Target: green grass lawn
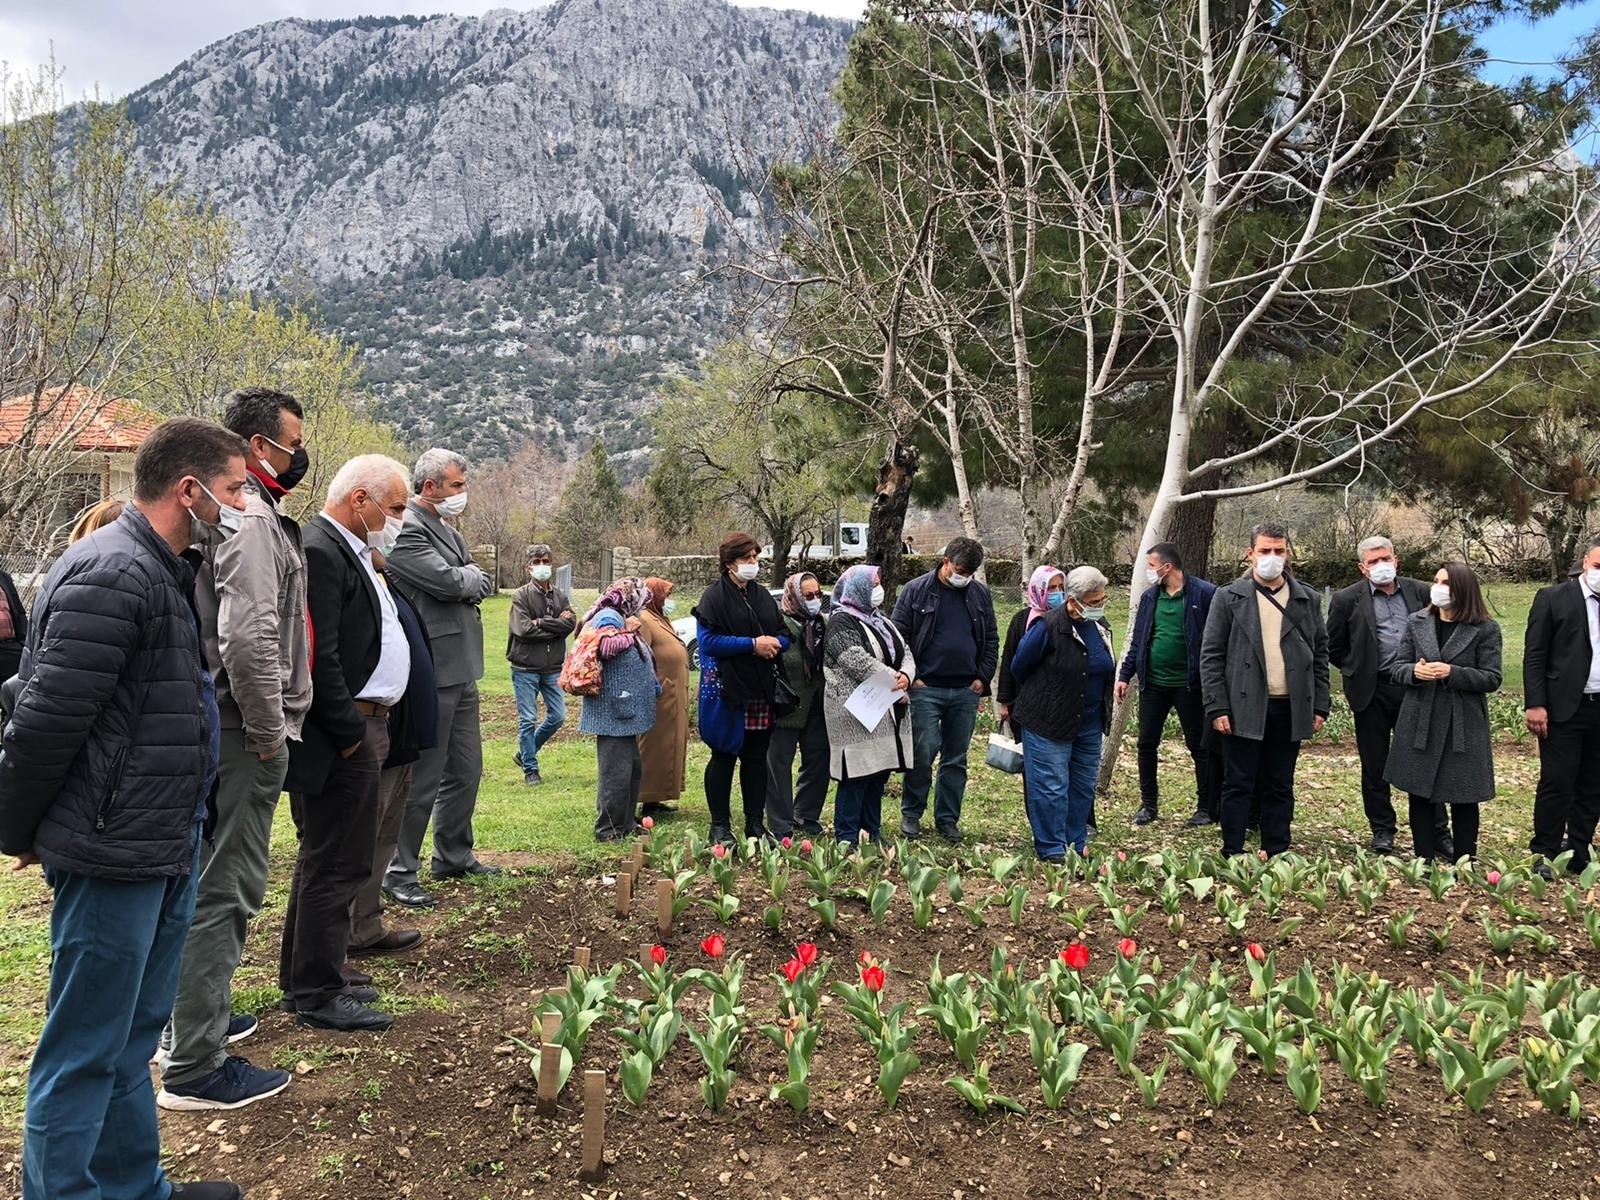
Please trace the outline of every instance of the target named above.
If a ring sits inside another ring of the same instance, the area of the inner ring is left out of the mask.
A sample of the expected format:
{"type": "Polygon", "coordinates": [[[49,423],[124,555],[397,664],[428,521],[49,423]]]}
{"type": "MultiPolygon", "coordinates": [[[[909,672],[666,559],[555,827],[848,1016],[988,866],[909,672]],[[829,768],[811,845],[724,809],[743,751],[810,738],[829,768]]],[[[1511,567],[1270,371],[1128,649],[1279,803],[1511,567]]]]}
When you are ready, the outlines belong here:
{"type": "MultiPolygon", "coordinates": [[[[569,727],[540,755],[545,786],[528,789],[515,765],[516,722],[509,670],[503,656],[509,598],[501,595],[485,603],[484,769],[476,823],[476,842],[485,859],[522,870],[507,886],[560,869],[590,869],[617,855],[592,841],[595,770],[593,743],[575,733],[576,704],[569,711],[569,727]]],[[[17,873],[0,870],[0,1049],[0,1130],[18,1127],[29,1052],[41,1021],[48,968],[48,894],[36,869],[17,873]]],[[[1296,821],[1297,847],[1351,852],[1366,836],[1353,741],[1336,724],[1332,737],[1302,760],[1296,821]]],[[[1526,844],[1537,765],[1527,746],[1511,740],[1520,702],[1510,696],[1500,704],[1504,742],[1496,767],[1501,797],[1486,813],[1481,840],[1483,853],[1515,855],[1526,844]]],[[[293,832],[285,804],[274,829],[272,878],[266,905],[254,928],[238,983],[240,1002],[264,1009],[275,1003],[276,942],[293,854],[293,832]]],[[[1018,780],[983,768],[980,750],[990,725],[986,717],[980,727],[963,824],[972,838],[1020,848],[1029,845],[1018,780]]],[[[1131,740],[1125,744],[1109,798],[1100,806],[1101,837],[1135,849],[1176,842],[1212,845],[1214,830],[1184,831],[1173,818],[1135,832],[1127,823],[1138,797],[1131,740]]],[[[1523,628],[1534,588],[1527,586],[1495,586],[1489,597],[1505,629],[1507,691],[1519,692],[1523,628]]],[[[1171,730],[1161,758],[1165,812],[1179,819],[1193,807],[1192,775],[1171,730]]],[[[674,819],[703,830],[709,818],[699,780],[707,756],[701,744],[691,741],[688,790],[674,819]]],[[[1121,651],[1127,604],[1113,596],[1110,611],[1121,651]]],[[[886,826],[893,822],[899,785],[885,798],[886,826]]],[[[1002,625],[1016,606],[1014,594],[999,597],[1002,625]]],[[[574,596],[575,607],[587,607],[593,592],[574,596]]]]}

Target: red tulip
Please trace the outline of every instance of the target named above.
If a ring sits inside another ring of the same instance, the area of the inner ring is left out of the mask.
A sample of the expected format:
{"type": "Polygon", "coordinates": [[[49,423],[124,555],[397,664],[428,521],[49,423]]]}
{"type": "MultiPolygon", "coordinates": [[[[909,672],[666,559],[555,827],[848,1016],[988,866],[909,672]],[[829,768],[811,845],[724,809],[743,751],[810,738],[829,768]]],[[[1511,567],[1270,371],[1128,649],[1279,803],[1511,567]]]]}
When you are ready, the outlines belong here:
{"type": "Polygon", "coordinates": [[[641,824],[642,828],[648,831],[652,830],[654,827],[654,819],[649,816],[642,817],[641,824]]]}
{"type": "Polygon", "coordinates": [[[1263,862],[1265,862],[1269,860],[1268,852],[1263,849],[1258,851],[1258,859],[1263,862]]]}
{"type": "Polygon", "coordinates": [[[712,848],[712,852],[713,856],[719,859],[727,858],[728,850],[727,846],[721,843],[716,843],[712,848]]]}
{"type": "Polygon", "coordinates": [[[1117,861],[1125,863],[1127,860],[1127,853],[1121,849],[1116,852],[1116,857],[1117,861]]]}
{"type": "Polygon", "coordinates": [[[793,958],[785,963],[781,969],[786,981],[792,984],[804,973],[805,965],[799,959],[793,958]]]}
{"type": "Polygon", "coordinates": [[[1251,958],[1258,962],[1264,961],[1266,956],[1264,949],[1259,943],[1252,942],[1246,945],[1246,951],[1251,958]]]}
{"type": "Polygon", "coordinates": [[[1075,942],[1064,948],[1060,953],[1059,957],[1066,966],[1076,971],[1085,968],[1090,960],[1090,952],[1088,947],[1080,942],[1075,942]]]}
{"type": "Polygon", "coordinates": [[[1490,870],[1485,877],[1488,884],[1492,886],[1496,885],[1500,882],[1502,877],[1500,872],[1496,870],[1490,870]]]}
{"type": "Polygon", "coordinates": [[[713,933],[705,938],[701,944],[702,951],[710,957],[715,959],[723,957],[725,949],[725,937],[719,933],[713,933]]]}
{"type": "Polygon", "coordinates": [[[1118,951],[1121,956],[1125,958],[1132,958],[1138,953],[1138,946],[1135,940],[1131,938],[1122,938],[1118,944],[1118,951]]]}
{"type": "Polygon", "coordinates": [[[668,957],[667,952],[664,946],[657,944],[652,947],[650,951],[650,958],[652,963],[658,967],[664,965],[668,957]]]}
{"type": "Polygon", "coordinates": [[[800,844],[801,851],[805,854],[811,854],[813,847],[813,843],[809,838],[803,840],[800,844]]]}
{"type": "Polygon", "coordinates": [[[874,965],[863,968],[861,973],[862,983],[868,991],[876,993],[882,991],[885,985],[885,973],[882,967],[874,965]]]}
{"type": "Polygon", "coordinates": [[[781,839],[781,845],[786,851],[792,847],[792,837],[786,836],[781,839]]]}
{"type": "Polygon", "coordinates": [[[812,966],[817,960],[819,952],[815,944],[803,941],[796,946],[796,957],[806,968],[812,966]]]}

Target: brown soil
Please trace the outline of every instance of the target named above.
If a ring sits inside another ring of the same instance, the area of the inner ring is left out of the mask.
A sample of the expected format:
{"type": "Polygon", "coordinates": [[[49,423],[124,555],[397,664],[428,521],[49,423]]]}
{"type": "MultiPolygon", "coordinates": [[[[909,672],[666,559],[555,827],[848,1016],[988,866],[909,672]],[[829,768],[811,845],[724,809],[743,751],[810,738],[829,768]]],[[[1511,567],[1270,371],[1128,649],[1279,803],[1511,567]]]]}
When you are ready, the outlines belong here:
{"type": "MultiPolygon", "coordinates": [[[[576,1074],[554,1118],[538,1118],[528,1058],[508,1037],[530,1038],[539,989],[561,985],[575,945],[588,945],[597,968],[631,957],[655,938],[654,875],[647,869],[630,917],[612,916],[612,890],[598,878],[536,877],[523,888],[445,888],[442,908],[417,922],[430,934],[424,954],[377,964],[379,984],[396,996],[423,999],[384,1036],[340,1036],[299,1029],[274,1010],[243,1049],[256,1061],[294,1064],[298,1076],[286,1094],[232,1114],[162,1114],[163,1135],[175,1179],[232,1177],[253,1200],[524,1197],[554,1194],[608,1197],[1049,1197],[1261,1197],[1312,1191],[1320,1197],[1600,1197],[1600,1093],[1584,1086],[1585,1118],[1577,1126],[1543,1112],[1514,1074],[1477,1116],[1446,1095],[1436,1066],[1418,1064],[1403,1042],[1396,1055],[1389,1106],[1375,1111],[1325,1053],[1323,1106],[1313,1119],[1300,1115],[1286,1085],[1245,1060],[1224,1103],[1215,1111],[1176,1062],[1152,1112],[1094,1041],[1081,1080],[1059,1113],[1043,1107],[1024,1038],[987,1037],[993,1087],[1028,1104],[1029,1116],[978,1116],[943,1081],[959,1068],[928,1020],[915,1045],[924,1065],[907,1080],[897,1111],[882,1110],[869,1051],[837,1004],[827,1009],[814,1067],[812,1111],[800,1116],[767,1095],[784,1062],[756,1028],[776,1006],[775,972],[797,939],[811,937],[834,962],[831,978],[854,978],[856,953],[867,948],[890,965],[889,999],[923,1003],[929,965],[986,972],[994,943],[1003,943],[1019,972],[1032,975],[1071,937],[1065,921],[1045,907],[1040,880],[1018,929],[998,905],[976,930],[950,905],[926,931],[915,931],[903,882],[881,932],[859,902],[842,902],[838,933],[823,932],[806,909],[801,875],[792,876],[782,938],[761,927],[765,897],[759,873],[743,874],[743,908],[726,931],[729,947],[750,956],[743,998],[751,1013],[732,1102],[722,1115],[705,1112],[697,1086],[702,1064],[684,1035],[638,1111],[623,1103],[615,1071],[621,1047],[605,1020],[595,1026],[579,1066],[610,1071],[605,1181],[579,1183],[581,1104],[576,1074]]],[[[1562,945],[1552,955],[1493,956],[1477,919],[1489,906],[1482,890],[1462,883],[1441,902],[1398,882],[1367,917],[1333,895],[1323,916],[1292,900],[1280,915],[1306,918],[1278,950],[1280,978],[1310,957],[1326,986],[1334,960],[1377,971],[1395,983],[1424,984],[1483,965],[1493,980],[1510,968],[1600,978],[1600,955],[1560,908],[1561,882],[1536,906],[1562,945]],[[1410,948],[1391,947],[1383,931],[1387,917],[1416,907],[1410,948]],[[1435,955],[1424,931],[1456,921],[1451,948],[1435,955]]],[[[1221,958],[1227,972],[1243,980],[1242,943],[1273,943],[1277,925],[1256,912],[1243,938],[1228,934],[1208,902],[1186,901],[1182,947],[1154,902],[1135,936],[1172,971],[1193,955],[1221,958]]],[[[710,910],[693,905],[666,942],[676,967],[702,964],[700,938],[722,927],[710,910]]],[[[1092,978],[1112,963],[1118,938],[1090,885],[1073,884],[1073,904],[1097,906],[1085,939],[1093,949],[1092,978]]],[[[1139,1061],[1148,1070],[1161,1058],[1161,1036],[1147,1031],[1139,1061]]],[[[968,898],[996,889],[985,877],[968,874],[968,898]]],[[[701,1020],[704,994],[691,990],[685,1015],[701,1020]]],[[[631,966],[623,975],[623,994],[639,994],[631,966]]]]}

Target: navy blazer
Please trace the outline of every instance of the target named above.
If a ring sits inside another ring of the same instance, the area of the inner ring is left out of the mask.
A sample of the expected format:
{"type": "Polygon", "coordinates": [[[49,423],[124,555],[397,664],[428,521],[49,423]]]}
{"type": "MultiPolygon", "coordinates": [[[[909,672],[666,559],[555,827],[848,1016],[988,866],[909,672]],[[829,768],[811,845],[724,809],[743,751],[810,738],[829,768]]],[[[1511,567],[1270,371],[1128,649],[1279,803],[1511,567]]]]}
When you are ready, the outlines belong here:
{"type": "Polygon", "coordinates": [[[391,587],[390,591],[410,650],[410,671],[406,693],[391,712],[389,721],[390,751],[383,765],[387,769],[408,765],[418,760],[422,751],[437,746],[438,700],[432,651],[421,616],[399,589],[391,587]]]}
{"type": "MultiPolygon", "coordinates": [[[[1184,636],[1188,660],[1189,686],[1194,690],[1200,688],[1200,655],[1205,628],[1217,586],[1190,574],[1185,580],[1184,636]]],[[[1148,686],[1150,649],[1153,640],[1155,604],[1162,587],[1158,585],[1146,589],[1141,596],[1133,630],[1118,676],[1120,682],[1129,682],[1137,675],[1141,693],[1148,686]]]]}

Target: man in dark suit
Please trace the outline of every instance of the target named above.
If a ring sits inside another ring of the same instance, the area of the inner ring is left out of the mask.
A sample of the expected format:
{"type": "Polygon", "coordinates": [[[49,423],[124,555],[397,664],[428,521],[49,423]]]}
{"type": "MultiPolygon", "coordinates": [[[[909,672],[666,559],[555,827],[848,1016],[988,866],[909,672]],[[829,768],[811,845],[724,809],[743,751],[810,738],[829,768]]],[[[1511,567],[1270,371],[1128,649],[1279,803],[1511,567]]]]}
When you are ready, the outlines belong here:
{"type": "MultiPolygon", "coordinates": [[[[1588,865],[1600,810],[1600,537],[1590,541],[1577,578],[1542,589],[1534,599],[1527,628],[1524,657],[1524,686],[1527,727],[1539,741],[1541,772],[1535,800],[1531,849],[1542,860],[1552,859],[1567,849],[1573,853],[1568,870],[1578,874],[1588,865]]],[[[1547,879],[1551,876],[1547,861],[1540,861],[1538,869],[1547,879]]]]}
{"type": "Polygon", "coordinates": [[[350,985],[343,975],[351,934],[351,904],[370,875],[380,820],[380,774],[390,751],[389,715],[405,694],[410,673],[410,651],[394,600],[376,574],[371,554],[388,550],[397,536],[409,489],[404,467],[384,455],[366,455],[347,462],[334,477],[323,512],[306,525],[304,533],[311,624],[313,697],[300,742],[292,744],[287,786],[300,844],[286,912],[279,983],[300,1024],[345,1031],[388,1029],[393,1017],[366,1006],[377,994],[368,987],[350,985]]]}
{"type": "Polygon", "coordinates": [[[485,669],[480,602],[494,591],[494,582],[474,561],[464,536],[445,519],[459,517],[467,503],[467,465],[460,455],[438,448],[423,452],[412,471],[416,497],[409,503],[395,551],[388,555],[387,573],[422,616],[432,649],[438,702],[436,743],[417,762],[396,853],[385,878],[384,892],[392,901],[412,907],[431,907],[434,899],[417,882],[422,846],[430,819],[433,825],[432,878],[439,880],[468,875],[499,874],[499,869],[480,863],[473,853],[472,822],[482,770],[481,716],[478,683],[485,669]]]}
{"type": "MultiPolygon", "coordinates": [[[[1333,594],[1327,619],[1330,661],[1341,671],[1344,693],[1354,717],[1364,809],[1372,834],[1372,850],[1383,855],[1393,853],[1397,824],[1391,789],[1384,776],[1393,734],[1406,689],[1391,680],[1390,675],[1409,615],[1429,605],[1429,586],[1418,580],[1400,577],[1393,543],[1386,537],[1374,535],[1357,546],[1359,568],[1363,579],[1333,594]]],[[[1445,811],[1441,806],[1438,853],[1446,862],[1454,858],[1445,811]]]]}

